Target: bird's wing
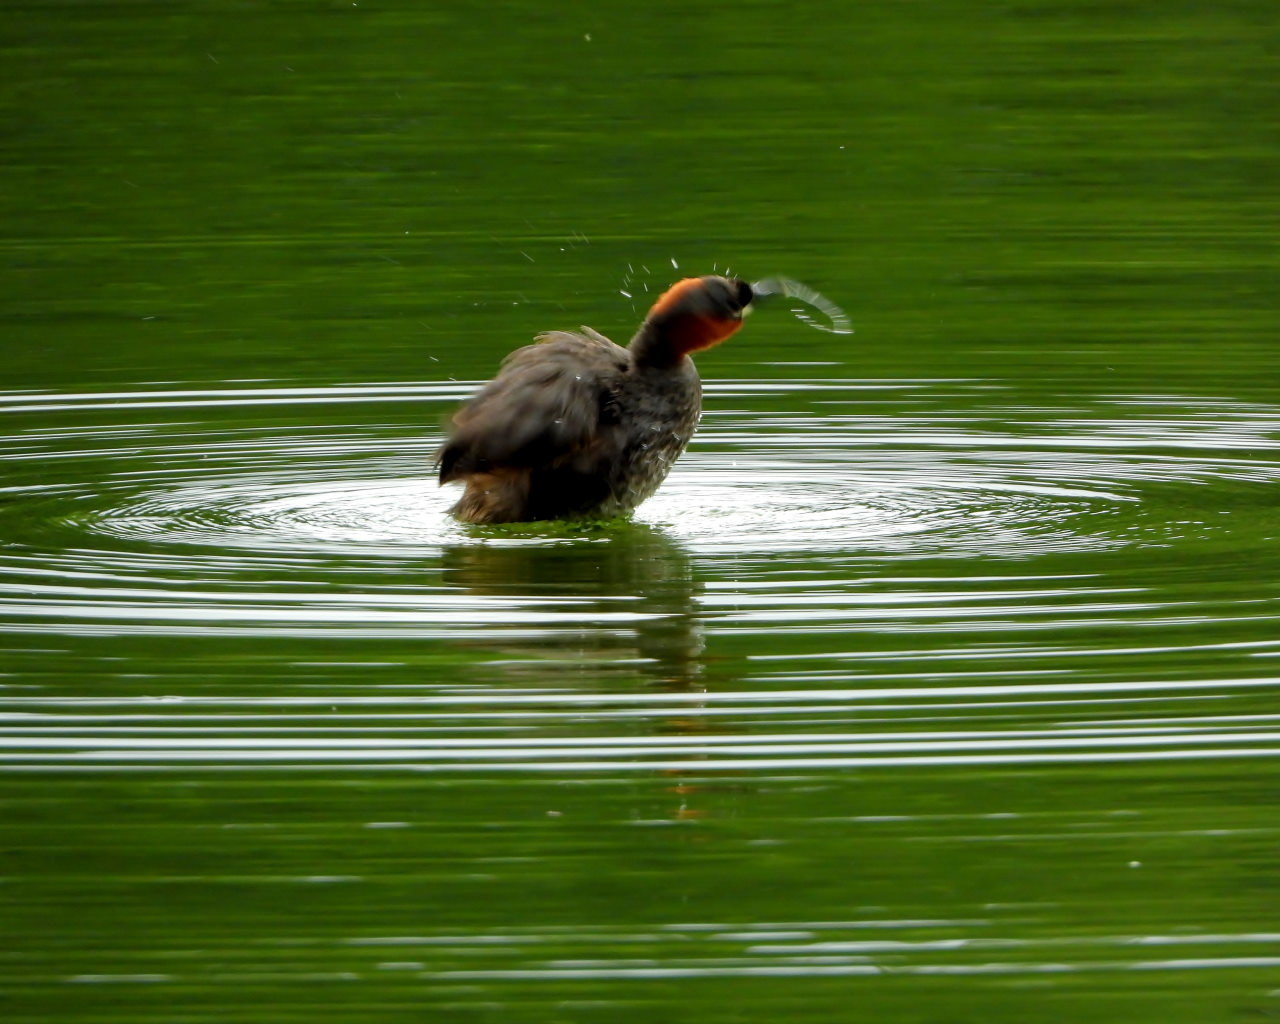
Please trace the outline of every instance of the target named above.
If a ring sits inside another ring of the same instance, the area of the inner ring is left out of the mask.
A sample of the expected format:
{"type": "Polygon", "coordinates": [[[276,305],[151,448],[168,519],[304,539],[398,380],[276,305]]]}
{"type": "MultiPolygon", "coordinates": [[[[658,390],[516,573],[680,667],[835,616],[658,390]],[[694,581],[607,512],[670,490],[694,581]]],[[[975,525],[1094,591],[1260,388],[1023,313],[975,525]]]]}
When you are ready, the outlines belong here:
{"type": "Polygon", "coordinates": [[[615,385],[628,364],[625,350],[586,327],[584,333],[554,332],[540,335],[533,344],[512,352],[504,361],[498,374],[454,416],[451,435],[438,456],[441,484],[474,473],[494,470],[568,466],[590,472],[605,433],[616,422],[615,385]]]}

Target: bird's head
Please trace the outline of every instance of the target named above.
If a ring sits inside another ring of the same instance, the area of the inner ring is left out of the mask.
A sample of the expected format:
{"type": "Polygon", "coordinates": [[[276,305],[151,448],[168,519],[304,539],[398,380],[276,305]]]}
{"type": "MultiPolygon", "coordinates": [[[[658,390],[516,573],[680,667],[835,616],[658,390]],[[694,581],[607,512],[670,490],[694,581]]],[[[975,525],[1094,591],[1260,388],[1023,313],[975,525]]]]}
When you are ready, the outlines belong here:
{"type": "Polygon", "coordinates": [[[744,313],[748,311],[753,297],[751,286],[744,281],[713,275],[680,280],[661,295],[650,310],[641,331],[641,336],[647,333],[676,359],[723,342],[741,327],[744,313]]]}

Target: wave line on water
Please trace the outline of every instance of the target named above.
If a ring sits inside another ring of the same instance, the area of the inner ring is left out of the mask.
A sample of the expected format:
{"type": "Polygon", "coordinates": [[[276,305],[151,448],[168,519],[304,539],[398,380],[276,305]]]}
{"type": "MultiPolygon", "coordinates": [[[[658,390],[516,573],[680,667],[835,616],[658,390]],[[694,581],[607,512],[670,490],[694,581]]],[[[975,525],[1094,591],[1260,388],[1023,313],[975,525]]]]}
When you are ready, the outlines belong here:
{"type": "MultiPolygon", "coordinates": [[[[838,702],[892,699],[1042,695],[1069,696],[1127,693],[1219,691],[1225,689],[1280,689],[1280,677],[1240,678],[1119,682],[1080,680],[1067,683],[1036,683],[918,687],[858,687],[775,691],[703,691],[651,693],[507,693],[503,703],[577,705],[742,703],[775,702],[782,696],[789,702],[838,702]]],[[[383,705],[428,706],[472,704],[488,695],[422,694],[389,696],[343,695],[253,697],[244,695],[194,696],[31,696],[16,694],[4,700],[12,706],[64,706],[81,707],[173,705],[196,706],[318,706],[383,705]]]]}

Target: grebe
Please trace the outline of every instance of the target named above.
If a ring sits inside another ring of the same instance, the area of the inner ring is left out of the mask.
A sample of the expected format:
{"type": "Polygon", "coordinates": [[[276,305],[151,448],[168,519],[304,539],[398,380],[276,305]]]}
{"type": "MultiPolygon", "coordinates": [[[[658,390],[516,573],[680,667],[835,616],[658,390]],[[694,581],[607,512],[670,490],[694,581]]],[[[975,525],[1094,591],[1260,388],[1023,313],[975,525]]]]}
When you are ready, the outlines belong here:
{"type": "Polygon", "coordinates": [[[754,298],[751,284],[716,275],[681,280],[660,296],[625,349],[587,326],[581,332],[551,331],[507,356],[497,375],[454,415],[449,438],[438,454],[440,484],[461,480],[466,490],[450,512],[462,521],[481,524],[620,515],[631,511],[654,493],[688,443],[701,414],[701,385],[690,355],[724,341],[741,327],[743,314],[754,298]]]}

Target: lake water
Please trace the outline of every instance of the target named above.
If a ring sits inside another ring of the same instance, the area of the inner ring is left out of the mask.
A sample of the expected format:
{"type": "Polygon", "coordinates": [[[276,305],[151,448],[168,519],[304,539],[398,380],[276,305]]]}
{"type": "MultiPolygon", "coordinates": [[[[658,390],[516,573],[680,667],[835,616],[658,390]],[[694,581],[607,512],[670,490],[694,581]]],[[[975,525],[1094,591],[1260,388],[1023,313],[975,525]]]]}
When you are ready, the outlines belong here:
{"type": "Polygon", "coordinates": [[[13,4],[1,31],[6,158],[0,168],[5,372],[0,380],[0,1011],[6,1021],[910,1022],[1253,1021],[1280,1015],[1276,786],[1280,749],[1280,261],[1274,245],[1280,171],[1274,5],[909,4],[390,6],[365,3],[13,4]],[[727,344],[700,357],[707,413],[665,487],[628,522],[475,528],[453,523],[430,467],[447,416],[508,351],[541,330],[589,324],[622,341],[670,280],[729,268],[751,279],[784,273],[846,308],[857,333],[828,336],[766,306],[727,344]]]}

